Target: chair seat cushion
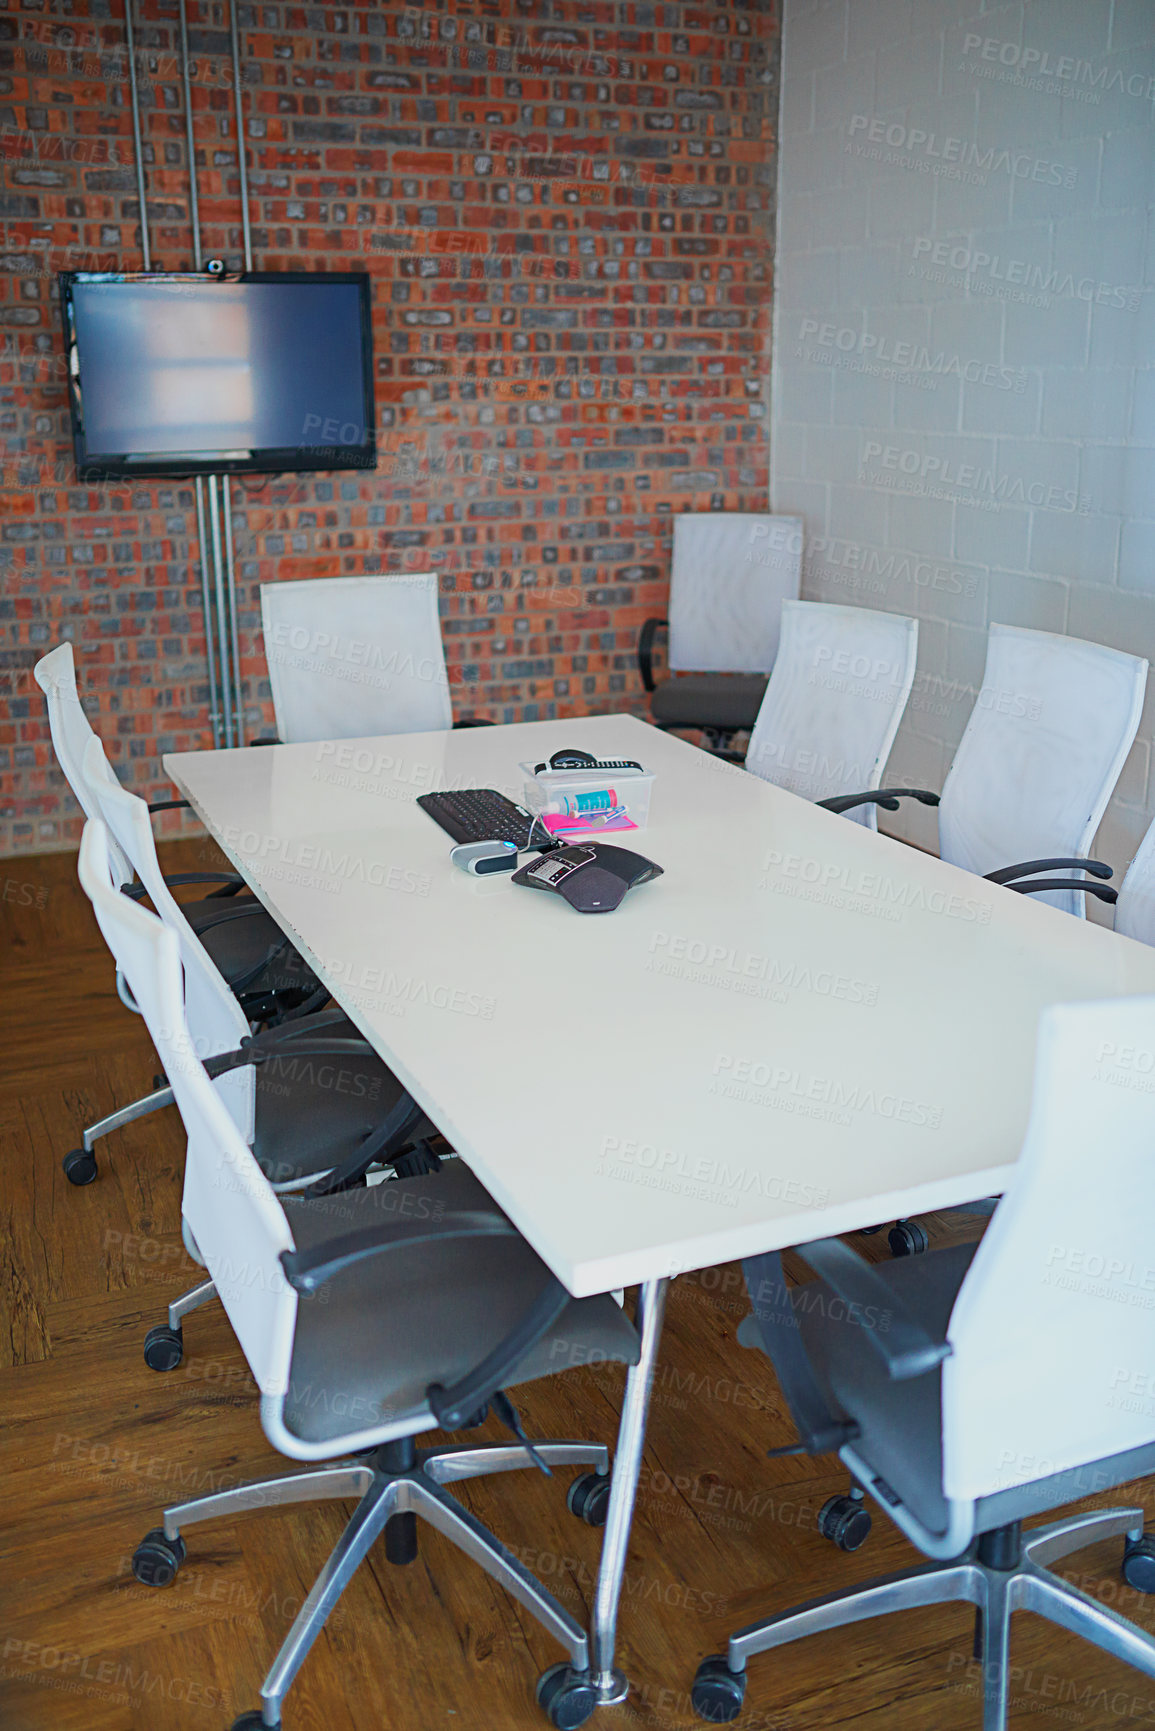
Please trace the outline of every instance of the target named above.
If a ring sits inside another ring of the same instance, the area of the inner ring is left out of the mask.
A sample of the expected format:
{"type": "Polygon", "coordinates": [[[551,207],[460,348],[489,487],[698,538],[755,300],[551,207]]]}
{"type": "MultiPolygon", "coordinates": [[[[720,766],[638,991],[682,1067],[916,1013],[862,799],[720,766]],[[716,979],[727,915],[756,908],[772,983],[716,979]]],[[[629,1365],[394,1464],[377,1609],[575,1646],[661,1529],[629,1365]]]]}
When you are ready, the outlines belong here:
{"type": "MultiPolygon", "coordinates": [[[[424,1394],[432,1382],[448,1386],[479,1364],[530,1306],[546,1280],[546,1267],[521,1237],[422,1242],[356,1263],[299,1304],[284,1422],[292,1433],[311,1443],[331,1441],[339,1453],[341,1439],[387,1421],[411,1425],[411,1434],[435,1427],[424,1394]]],[[[451,1161],[438,1174],[388,1182],[322,1199],[280,1198],[299,1250],[369,1225],[375,1218],[437,1221],[448,1208],[478,1210],[500,1216],[501,1211],[461,1161],[451,1161]]],[[[639,1341],[627,1317],[611,1296],[570,1301],[552,1328],[505,1381],[509,1387],[561,1369],[598,1362],[636,1363],[639,1341]]]]}
{"type": "MultiPolygon", "coordinates": [[[[883,1361],[866,1338],[866,1322],[847,1319],[847,1308],[821,1279],[793,1290],[794,1305],[801,1317],[802,1336],[815,1371],[836,1414],[857,1421],[862,1433],[854,1447],[918,1519],[934,1532],[946,1529],[948,1511],[942,1485],[941,1369],[901,1383],[891,1381],[883,1361]]],[[[978,1245],[965,1244],[874,1265],[875,1271],[902,1302],[937,1338],[944,1339],[954,1302],[978,1245]]]]}
{"type": "Polygon", "coordinates": [[[313,972],[269,914],[251,896],[221,898],[214,897],[182,904],[182,911],[221,974],[242,999],[276,994],[285,1009],[313,994],[319,984],[313,972]]]}
{"type": "MultiPolygon", "coordinates": [[[[345,1159],[378,1127],[405,1091],[388,1066],[377,1055],[294,1056],[290,1041],[284,1050],[256,1069],[254,1156],[271,1183],[280,1185],[323,1174],[345,1159]]],[[[361,1040],[360,1031],[349,1021],[327,1023],[323,1036],[346,1040],[361,1040]]]]}
{"type": "Polygon", "coordinates": [[[660,725],[735,729],[752,728],[766,692],[768,677],[760,675],[724,674],[691,674],[669,677],[651,695],[651,709],[654,720],[660,725]]]}

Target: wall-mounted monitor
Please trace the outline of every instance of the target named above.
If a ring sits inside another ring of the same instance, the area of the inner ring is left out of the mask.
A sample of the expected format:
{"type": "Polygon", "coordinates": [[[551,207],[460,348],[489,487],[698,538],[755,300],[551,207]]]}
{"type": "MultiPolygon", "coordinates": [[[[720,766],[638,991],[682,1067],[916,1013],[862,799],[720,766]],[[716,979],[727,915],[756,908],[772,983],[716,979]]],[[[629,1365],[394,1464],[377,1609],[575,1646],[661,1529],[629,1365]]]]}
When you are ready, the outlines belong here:
{"type": "Polygon", "coordinates": [[[75,456],[80,479],[373,468],[376,458],[369,278],[363,273],[248,272],[232,275],[67,272],[60,279],[75,456]]]}

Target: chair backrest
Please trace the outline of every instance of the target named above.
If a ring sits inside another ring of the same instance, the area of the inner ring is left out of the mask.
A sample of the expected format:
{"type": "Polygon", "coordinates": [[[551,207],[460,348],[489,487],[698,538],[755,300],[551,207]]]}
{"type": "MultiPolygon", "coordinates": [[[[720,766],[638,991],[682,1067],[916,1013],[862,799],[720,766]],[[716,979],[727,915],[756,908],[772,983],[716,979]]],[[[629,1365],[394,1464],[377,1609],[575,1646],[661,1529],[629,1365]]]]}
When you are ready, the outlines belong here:
{"type": "Polygon", "coordinates": [[[97,818],[85,825],[78,872],[105,938],[132,989],[174,1092],[188,1136],[183,1212],[262,1393],[282,1394],[288,1386],[297,1297],[284,1278],[277,1256],[295,1245],[285,1216],[249,1147],[203,1069],[185,1018],[180,947],[175,930],[119,892],[110,868],[105,825],[97,818]]]}
{"type": "Polygon", "coordinates": [[[1155,945],[1155,822],[1148,829],[1119,889],[1114,922],[1114,931],[1150,945],[1155,945]]]}
{"type": "MultiPolygon", "coordinates": [[[[771,782],[812,800],[877,789],[916,675],[917,623],[913,618],[856,607],[800,601],[784,601],[778,657],[751,736],[745,767],[771,782]]],[[[869,804],[846,814],[867,827],[875,828],[875,807],[869,804]]]]}
{"type": "MultiPolygon", "coordinates": [[[[983,684],[942,791],[939,819],[940,849],[942,858],[980,875],[1037,857],[1086,857],[1137,730],[1142,709],[1148,661],[1080,639],[993,623],[990,628],[983,684]]],[[[1081,917],[1086,899],[1080,891],[1064,891],[1033,896],[1081,917]]]]}
{"type": "MultiPolygon", "coordinates": [[[[202,1060],[237,1048],[251,1031],[239,1004],[188,923],[165,882],[156,853],[147,804],[122,787],[107,762],[100,740],[94,734],[86,747],[83,764],[85,786],[94,811],[130,862],[163,923],[175,934],[184,970],[185,1011],[195,1051],[202,1060]]],[[[245,1141],[252,1140],[255,1109],[255,1077],[251,1065],[224,1073],[213,1084],[228,1108],[245,1141]]]]}
{"type": "Polygon", "coordinates": [[[677,671],[769,673],[778,652],[780,611],[783,601],[799,597],[804,529],[802,519],[765,513],[681,513],[675,518],[669,607],[668,666],[677,671]]]}
{"type": "Polygon", "coordinates": [[[943,1365],[944,1490],[949,1498],[969,1500],[1155,1442],[1155,1280],[1150,1221],[1155,1217],[1155,1091],[1155,997],[1132,998],[1052,1007],[1041,1018],[1031,1115],[1022,1154],[960,1290],[947,1330],[953,1353],[943,1365]]]}
{"type": "Polygon", "coordinates": [[[284,744],[446,729],[452,727],[452,708],[438,613],[438,580],[436,572],[295,581],[260,585],[263,630],[278,736],[284,744]]]}
{"type": "MultiPolygon", "coordinates": [[[[89,741],[96,736],[81,706],[76,682],[73,646],[65,640],[34,666],[34,675],[46,698],[52,744],[60,767],[86,818],[93,816],[95,809],[85,783],[83,768],[84,754],[89,741]]],[[[132,868],[115,842],[110,842],[110,856],[124,884],[132,881],[132,868]]]]}

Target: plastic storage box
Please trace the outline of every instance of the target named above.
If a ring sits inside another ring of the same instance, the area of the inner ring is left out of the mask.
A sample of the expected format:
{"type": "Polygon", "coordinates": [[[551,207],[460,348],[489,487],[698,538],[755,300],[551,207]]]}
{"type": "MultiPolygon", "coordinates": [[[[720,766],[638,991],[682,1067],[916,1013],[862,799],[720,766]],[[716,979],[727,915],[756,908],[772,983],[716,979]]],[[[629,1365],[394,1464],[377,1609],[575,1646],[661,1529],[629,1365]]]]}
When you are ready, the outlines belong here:
{"type": "Polygon", "coordinates": [[[550,829],[568,835],[609,836],[646,828],[654,774],[644,771],[597,768],[577,770],[547,770],[537,773],[535,763],[523,762],[519,765],[524,775],[524,802],[529,810],[540,813],[550,829]]]}

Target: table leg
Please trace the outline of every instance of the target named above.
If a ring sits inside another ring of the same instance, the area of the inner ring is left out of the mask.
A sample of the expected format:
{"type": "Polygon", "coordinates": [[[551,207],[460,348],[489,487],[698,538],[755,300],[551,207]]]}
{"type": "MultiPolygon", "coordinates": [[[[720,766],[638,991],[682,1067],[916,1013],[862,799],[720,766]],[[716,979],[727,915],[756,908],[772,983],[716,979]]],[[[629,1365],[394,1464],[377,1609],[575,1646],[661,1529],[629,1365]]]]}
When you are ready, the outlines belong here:
{"type": "Polygon", "coordinates": [[[644,1283],[640,1290],[636,1320],[641,1339],[640,1359],[628,1372],[613,1468],[612,1484],[594,1601],[592,1640],[592,1663],[599,1704],[612,1704],[626,1699],[629,1683],[613,1666],[617,1619],[658,1346],[661,1333],[668,1281],[664,1278],[644,1283]]]}

